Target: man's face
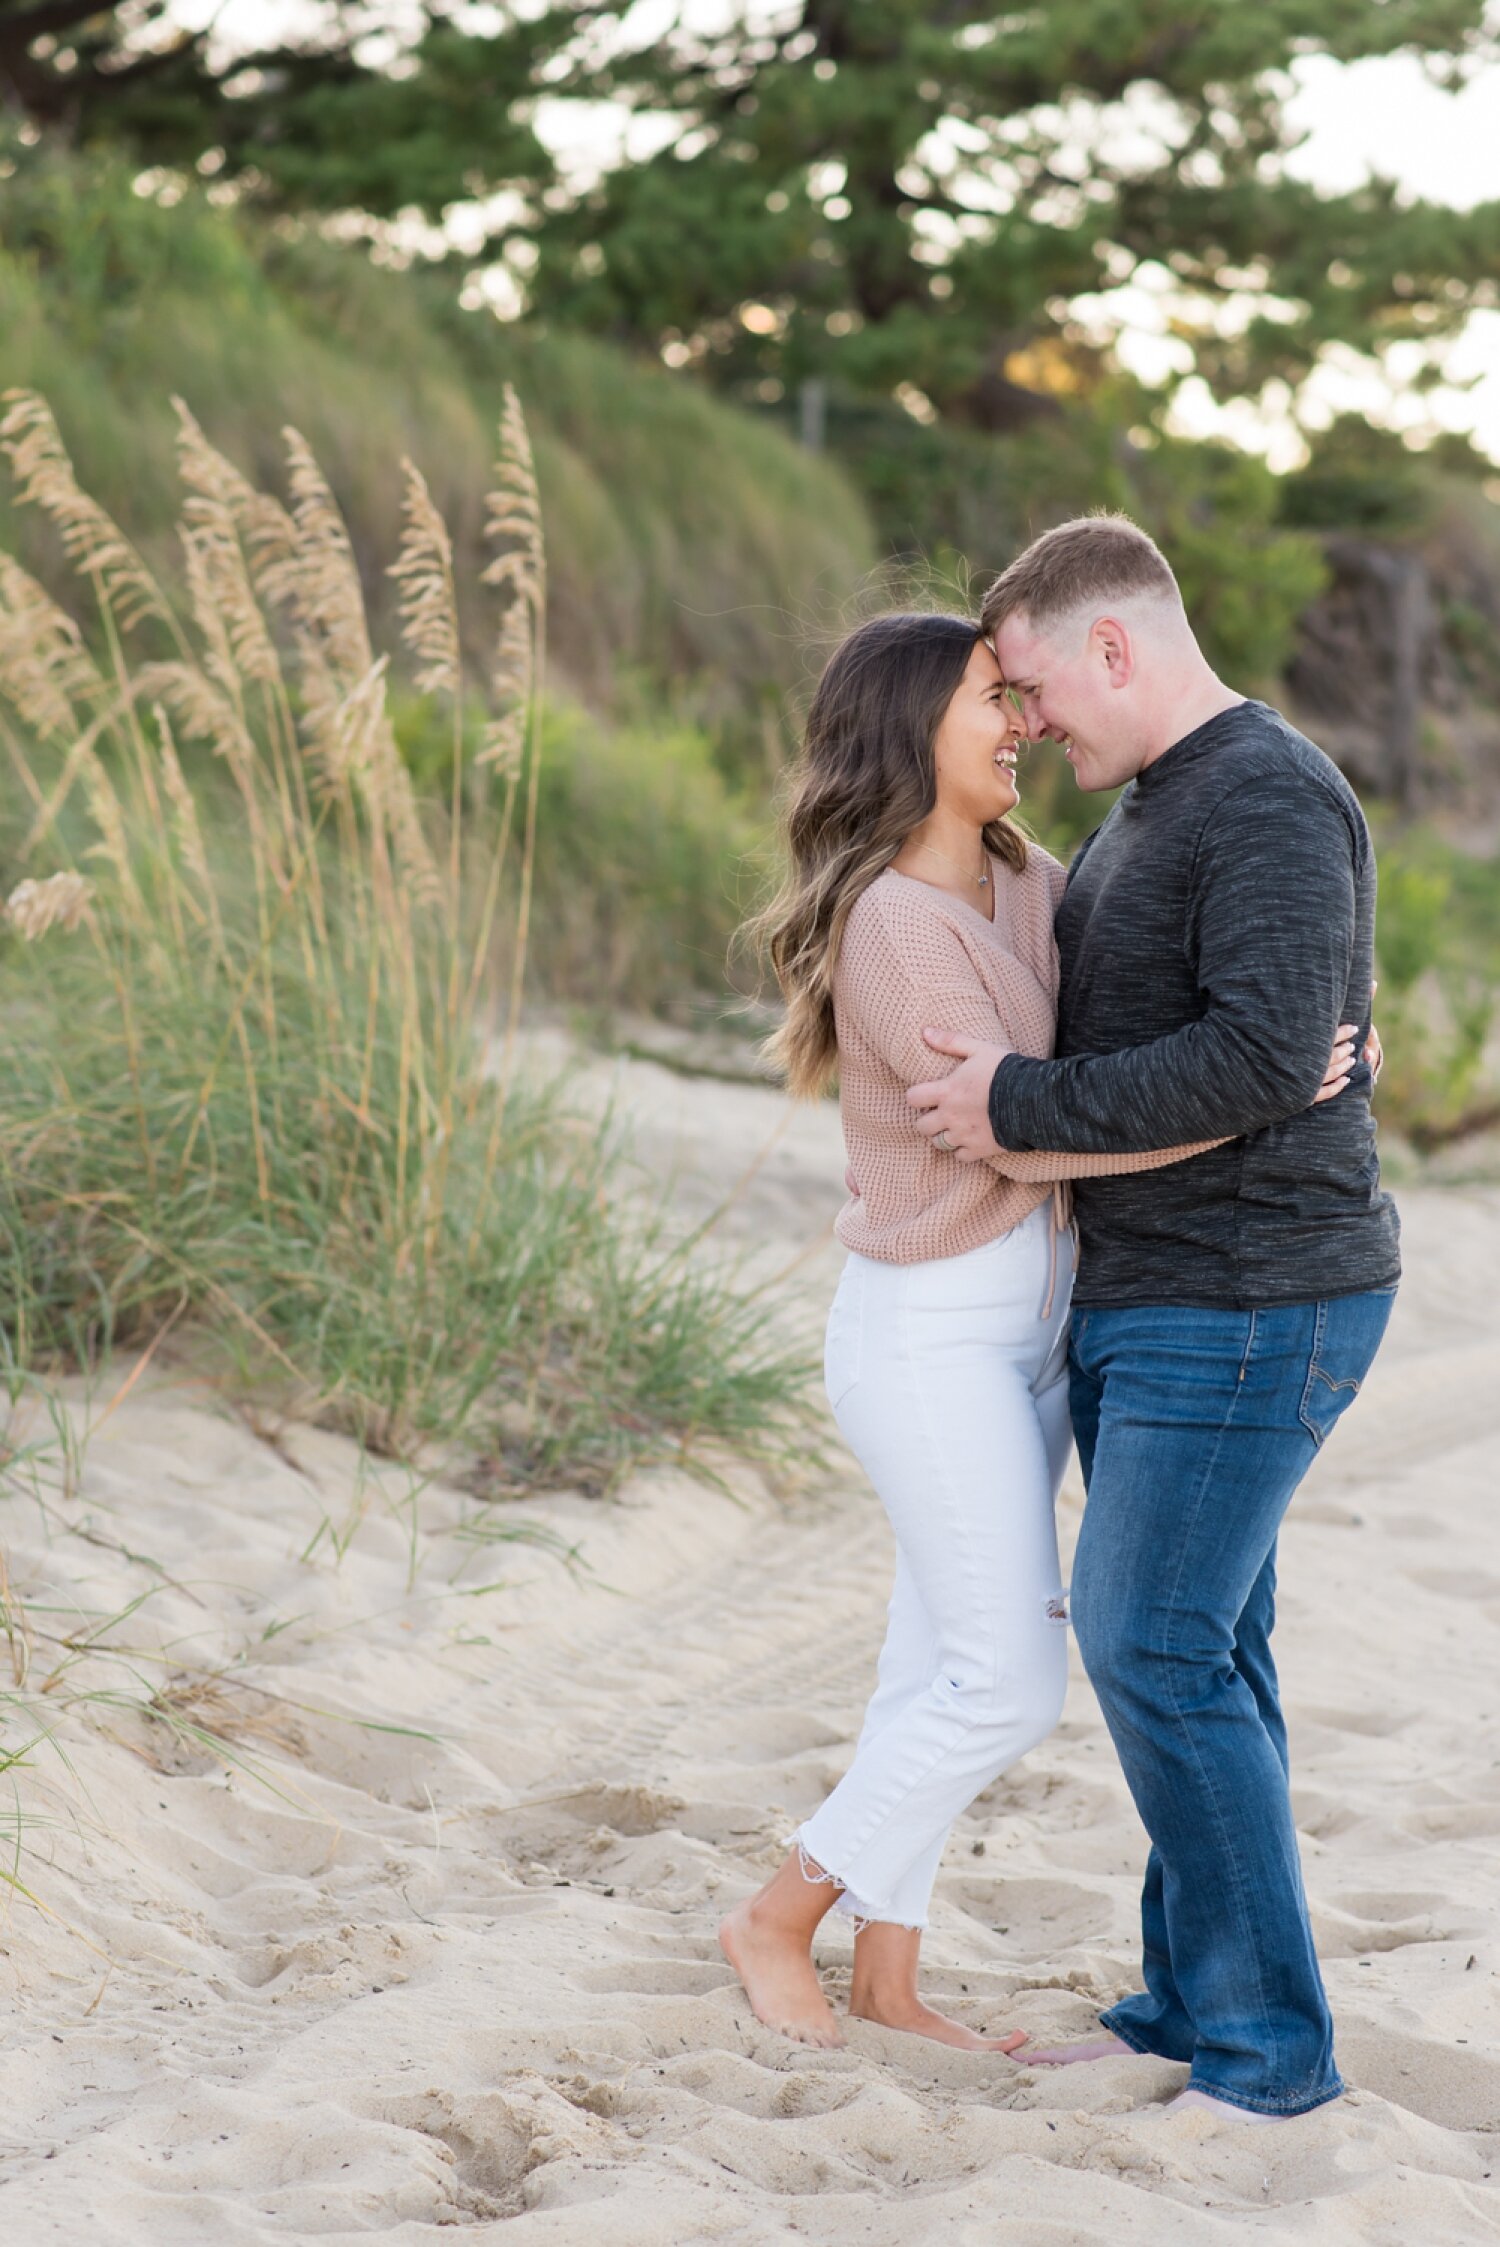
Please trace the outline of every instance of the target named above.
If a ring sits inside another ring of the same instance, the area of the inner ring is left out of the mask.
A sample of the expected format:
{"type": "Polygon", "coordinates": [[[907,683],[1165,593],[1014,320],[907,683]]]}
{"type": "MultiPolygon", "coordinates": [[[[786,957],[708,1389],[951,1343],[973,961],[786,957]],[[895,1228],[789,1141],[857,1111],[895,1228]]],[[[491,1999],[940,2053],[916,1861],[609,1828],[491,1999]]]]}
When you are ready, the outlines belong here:
{"type": "Polygon", "coordinates": [[[1131,668],[1129,635],[1115,620],[1079,614],[1039,634],[1021,612],[1006,616],[995,636],[995,651],[1007,684],[1022,697],[1024,728],[1030,740],[1050,739],[1063,745],[1081,790],[1092,792],[1117,788],[1137,770],[1140,761],[1131,738],[1128,686],[1131,668]]]}

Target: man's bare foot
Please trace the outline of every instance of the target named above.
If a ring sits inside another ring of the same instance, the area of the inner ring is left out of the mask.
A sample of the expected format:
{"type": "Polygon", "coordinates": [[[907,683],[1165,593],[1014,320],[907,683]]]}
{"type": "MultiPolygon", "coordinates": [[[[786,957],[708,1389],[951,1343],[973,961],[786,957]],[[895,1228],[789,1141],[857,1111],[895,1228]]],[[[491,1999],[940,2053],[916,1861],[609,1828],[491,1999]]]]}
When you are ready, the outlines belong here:
{"type": "Polygon", "coordinates": [[[1299,2118],[1291,2115],[1272,2115],[1240,2107],[1230,2102],[1218,2099],[1196,2088],[1188,2088],[1168,2103],[1167,2112],[1198,2109],[1210,2112],[1225,2120],[1252,2125],[1287,2122],[1299,2118]]]}
{"type": "Polygon", "coordinates": [[[1025,2066],[1063,2066],[1121,2056],[1140,2056],[1120,2038],[1106,2033],[1071,2045],[1045,2048],[1027,2052],[1024,2059],[1025,2066]]]}
{"type": "Polygon", "coordinates": [[[733,1909],[719,1926],[718,1939],[723,1953],[739,1977],[756,2017],[765,2025],[797,2041],[824,2049],[842,2046],[844,2038],[821,1987],[809,1951],[788,1934],[763,1907],[760,1895],[733,1909]]]}
{"type": "Polygon", "coordinates": [[[1001,2037],[987,2037],[943,2015],[913,1996],[899,2003],[882,2004],[872,1997],[850,1994],[849,2017],[867,2020],[893,2029],[918,2035],[962,2050],[1012,2053],[1025,2043],[1027,2032],[1013,2031],[1001,2037]]]}

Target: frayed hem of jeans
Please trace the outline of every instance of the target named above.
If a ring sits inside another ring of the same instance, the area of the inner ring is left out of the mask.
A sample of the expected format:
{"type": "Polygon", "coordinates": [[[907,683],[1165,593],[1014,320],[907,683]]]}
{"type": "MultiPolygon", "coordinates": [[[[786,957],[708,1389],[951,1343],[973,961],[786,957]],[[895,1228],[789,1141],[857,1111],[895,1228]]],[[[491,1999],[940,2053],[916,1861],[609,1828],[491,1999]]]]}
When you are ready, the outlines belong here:
{"type": "Polygon", "coordinates": [[[838,1875],[823,1867],[819,1861],[812,1857],[798,1833],[788,1836],[785,1846],[796,1851],[802,1879],[810,1885],[829,1885],[846,1894],[845,1884],[838,1875]]]}
{"type": "Polygon", "coordinates": [[[836,1914],[849,1920],[856,1935],[874,1925],[893,1926],[910,1932],[925,1933],[927,1921],[913,1922],[900,1919],[889,1913],[875,1910],[856,1898],[846,1888],[835,1907],[836,1914]]]}
{"type": "Polygon", "coordinates": [[[1329,2089],[1291,2105],[1278,2102],[1256,2101],[1191,2074],[1185,2089],[1196,2091],[1224,2105],[1273,2119],[1294,2119],[1335,2101],[1345,2094],[1347,2087],[1340,2079],[1329,2089]]]}
{"type": "Polygon", "coordinates": [[[908,1922],[871,1907],[863,1900],[851,1892],[841,1876],[825,1867],[808,1850],[799,1832],[788,1837],[785,1846],[796,1851],[801,1875],[809,1885],[827,1885],[837,1888],[840,1892],[833,1908],[838,1915],[850,1921],[855,1935],[872,1925],[895,1925],[908,1931],[925,1932],[926,1922],[908,1922]]]}

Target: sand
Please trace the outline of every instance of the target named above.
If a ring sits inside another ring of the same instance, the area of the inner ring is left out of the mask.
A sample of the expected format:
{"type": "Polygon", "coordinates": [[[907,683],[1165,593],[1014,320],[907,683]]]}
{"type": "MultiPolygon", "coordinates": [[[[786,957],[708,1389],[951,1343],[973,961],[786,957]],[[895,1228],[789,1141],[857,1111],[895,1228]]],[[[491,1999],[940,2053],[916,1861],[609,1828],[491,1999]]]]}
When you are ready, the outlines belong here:
{"type": "MultiPolygon", "coordinates": [[[[57,1736],[0,1784],[0,1866],[19,1804],[30,1820],[20,1871],[45,1910],[16,1897],[0,1925],[0,2234],[18,2247],[84,2240],[174,2247],[381,2236],[405,2247],[452,2225],[509,2247],[667,2247],[682,2242],[1043,2247],[1243,2240],[1451,2247],[1500,2237],[1500,2030],[1496,2020],[1500,1573],[1493,1432],[1500,1377],[1500,1191],[1459,1188],[1404,1196],[1409,1275],[1378,1370],[1298,1498],[1283,1542],[1281,1646],[1305,1863],[1351,2094],[1298,2123],[1260,2131],[1165,2111],[1183,2071],[1133,2059],[1050,2075],[852,2023],[846,2050],[814,2054],[757,2026],[713,1942],[716,1916],[775,1864],[778,1838],[839,1775],[870,1683],[891,1559],[883,1517],[852,1466],[788,1495],[741,1474],[735,1501],[671,1474],[639,1480],[616,1505],[553,1496],[517,1514],[580,1547],[582,1571],[538,1548],[465,1542],[458,1494],[359,1472],[349,1445],[305,1428],[257,1431],[153,1364],[122,1399],[68,1392],[72,1426],[93,1420],[77,1488],[7,1502],[0,1534],[35,1628],[33,1687],[63,1656],[55,1641],[145,1595],[112,1640],[135,1654],[80,1657],[68,1680],[118,1696],[59,1718],[57,1736]],[[214,1691],[180,1694],[179,1715],[231,1745],[146,1722],[126,1704],[163,1681],[162,1660],[226,1670],[214,1691]]],[[[1142,1838],[1086,1681],[1076,1671],[1063,1726],[960,1821],[941,1874],[927,1950],[928,1991],[972,2025],[1068,2036],[1132,1982],[1142,1838]]],[[[842,1165],[834,1115],[791,1111],[768,1089],[690,1081],[634,1063],[580,1070],[586,1099],[616,1092],[638,1121],[644,1161],[690,1214],[758,1162],[716,1236],[760,1274],[788,1266],[799,1318],[816,1326],[839,1263],[827,1234],[842,1165]]],[[[848,1942],[835,1928],[820,1952],[832,1991],[847,1987],[848,1942]]],[[[1075,1474],[1062,1501],[1069,1544],[1082,1506],[1075,1474]]]]}

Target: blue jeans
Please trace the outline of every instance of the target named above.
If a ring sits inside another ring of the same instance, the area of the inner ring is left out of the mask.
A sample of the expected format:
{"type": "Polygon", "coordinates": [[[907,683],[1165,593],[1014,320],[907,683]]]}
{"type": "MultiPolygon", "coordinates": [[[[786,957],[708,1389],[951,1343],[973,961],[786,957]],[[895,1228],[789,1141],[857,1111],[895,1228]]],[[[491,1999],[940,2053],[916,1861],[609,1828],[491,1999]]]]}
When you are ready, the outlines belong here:
{"type": "Polygon", "coordinates": [[[1288,1788],[1286,1737],[1271,1649],[1277,1533],[1291,1496],[1373,1362],[1394,1302],[1395,1289],[1251,1312],[1173,1307],[1076,1310],[1071,1328],[1070,1403],[1088,1496],[1072,1581],[1072,1616],[1081,1653],[1151,1844],[1142,1902],[1144,1989],[1103,2014],[1104,2025],[1134,2049],[1191,2064],[1190,2085],[1235,2105],[1278,2116],[1303,2112],[1340,2095],[1331,2022],[1309,1925],[1288,1788]]]}

